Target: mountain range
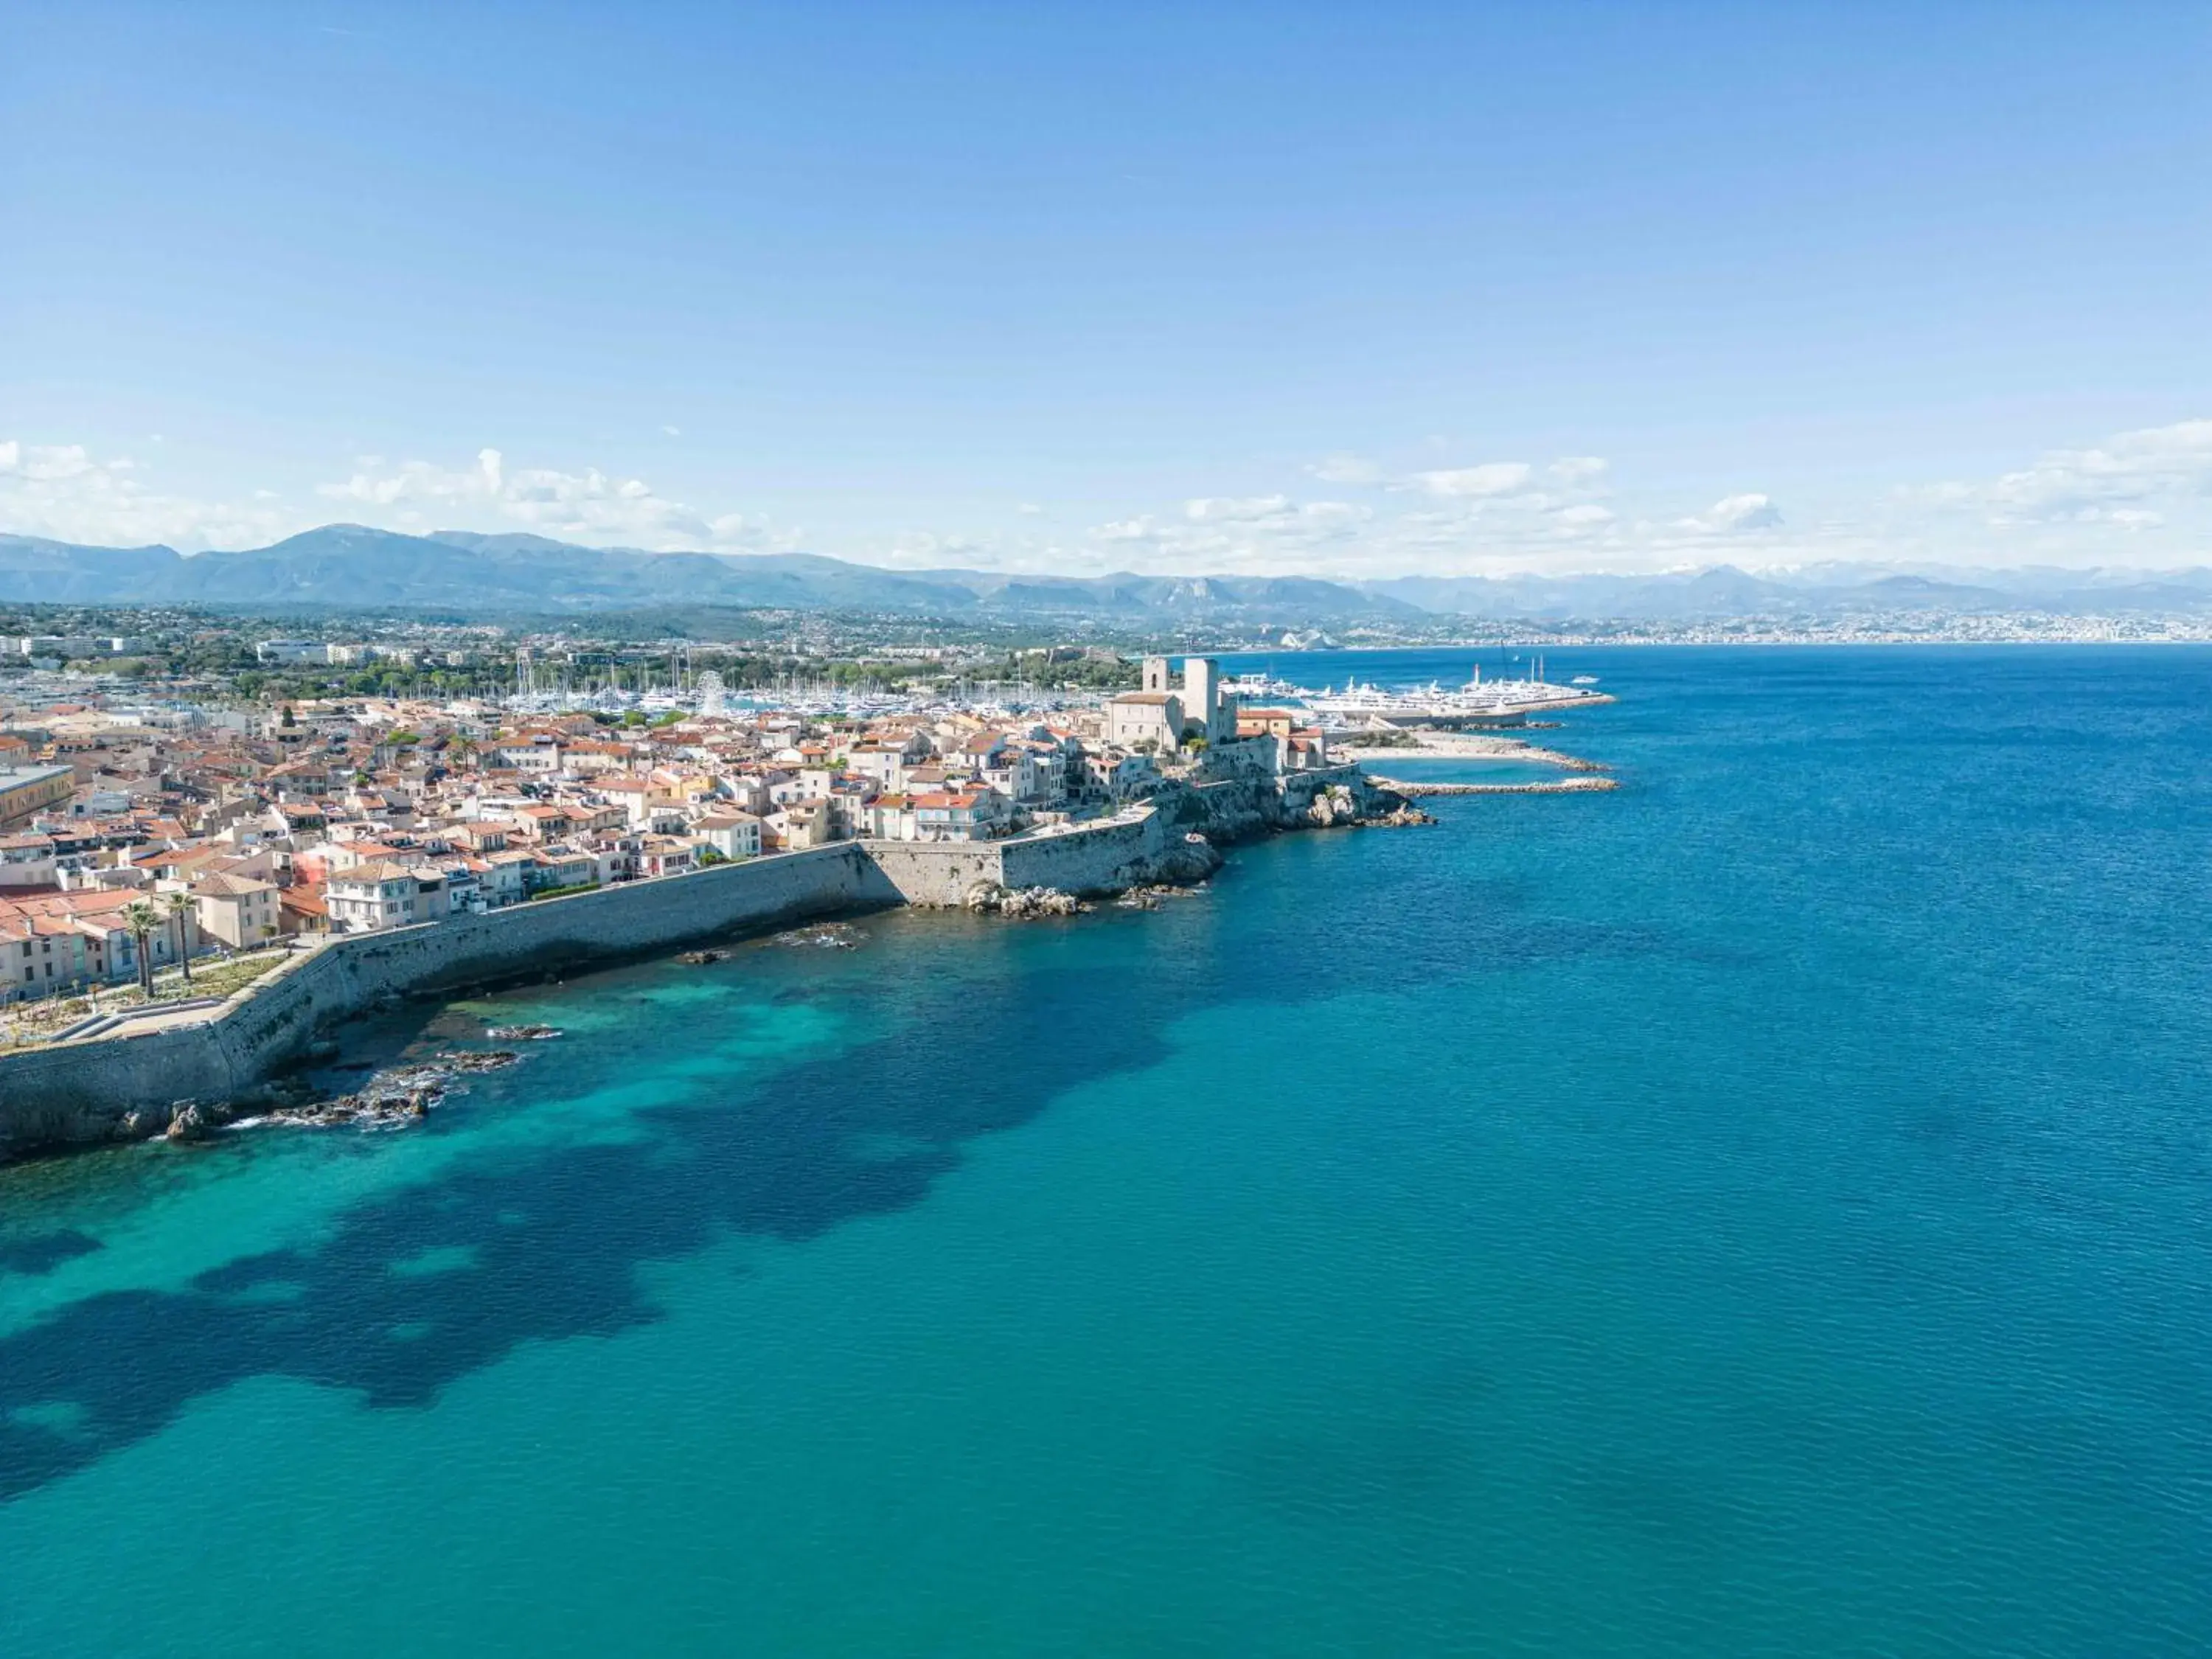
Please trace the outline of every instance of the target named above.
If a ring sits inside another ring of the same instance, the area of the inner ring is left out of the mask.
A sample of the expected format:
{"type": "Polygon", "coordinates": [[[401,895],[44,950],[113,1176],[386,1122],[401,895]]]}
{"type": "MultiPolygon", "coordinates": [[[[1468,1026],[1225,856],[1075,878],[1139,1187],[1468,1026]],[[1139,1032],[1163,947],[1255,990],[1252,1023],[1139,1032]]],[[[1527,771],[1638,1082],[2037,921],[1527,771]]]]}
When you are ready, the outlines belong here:
{"type": "Polygon", "coordinates": [[[968,569],[891,570],[809,554],[737,555],[589,548],[527,534],[439,532],[421,537],[350,525],[329,525],[256,550],[185,555],[164,545],[109,549],[0,533],[0,602],[438,611],[466,614],[589,612],[674,604],[964,617],[1087,617],[1137,626],[1199,618],[1292,625],[1444,616],[1535,620],[1701,620],[1754,616],[1806,618],[1885,611],[2042,611],[2055,615],[2212,612],[2212,568],[2161,571],[2026,568],[2007,570],[1835,564],[1759,575],[1726,565],[1664,574],[1401,578],[1345,582],[1300,577],[1107,575],[1084,578],[1013,574],[968,569]]]}

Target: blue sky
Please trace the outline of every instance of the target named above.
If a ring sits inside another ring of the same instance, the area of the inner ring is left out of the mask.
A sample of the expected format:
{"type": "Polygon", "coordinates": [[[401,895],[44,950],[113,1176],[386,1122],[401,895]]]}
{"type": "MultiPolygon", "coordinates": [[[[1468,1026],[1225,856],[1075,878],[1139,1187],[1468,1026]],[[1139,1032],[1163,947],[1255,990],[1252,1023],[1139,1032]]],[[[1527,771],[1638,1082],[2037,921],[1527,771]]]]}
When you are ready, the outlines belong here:
{"type": "Polygon", "coordinates": [[[892,7],[236,6],[10,6],[0,69],[0,528],[86,540],[237,547],[338,518],[407,528],[521,529],[605,544],[809,550],[903,565],[1389,574],[1790,564],[1833,558],[2159,565],[2212,561],[2212,8],[2150,5],[892,7]]]}

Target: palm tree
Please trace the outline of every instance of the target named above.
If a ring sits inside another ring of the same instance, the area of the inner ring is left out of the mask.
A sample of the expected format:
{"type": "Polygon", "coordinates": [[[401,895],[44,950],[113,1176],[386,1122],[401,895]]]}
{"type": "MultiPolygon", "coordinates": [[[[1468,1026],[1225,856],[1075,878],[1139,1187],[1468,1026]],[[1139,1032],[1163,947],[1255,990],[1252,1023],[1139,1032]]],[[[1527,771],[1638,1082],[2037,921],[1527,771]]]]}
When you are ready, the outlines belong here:
{"type": "Polygon", "coordinates": [[[176,925],[179,961],[185,986],[188,988],[191,983],[189,960],[189,930],[188,921],[196,908],[196,902],[189,892],[173,891],[166,896],[166,907],[168,919],[176,925]]]}
{"type": "Polygon", "coordinates": [[[154,933],[161,924],[160,915],[152,904],[142,899],[131,902],[124,908],[121,918],[137,944],[138,975],[142,991],[149,1000],[153,998],[152,965],[149,942],[154,933]]]}

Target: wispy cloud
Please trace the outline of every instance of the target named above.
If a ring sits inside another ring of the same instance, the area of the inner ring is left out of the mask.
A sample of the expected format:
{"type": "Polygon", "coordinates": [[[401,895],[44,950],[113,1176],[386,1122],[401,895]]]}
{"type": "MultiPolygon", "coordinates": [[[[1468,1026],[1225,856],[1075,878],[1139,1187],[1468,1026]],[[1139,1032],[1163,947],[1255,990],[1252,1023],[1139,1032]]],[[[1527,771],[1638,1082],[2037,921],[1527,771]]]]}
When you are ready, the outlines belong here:
{"type": "Polygon", "coordinates": [[[1759,493],[1742,493],[1724,497],[1701,514],[1678,520],[1676,528],[1709,535],[1734,535],[1780,528],[1784,521],[1780,510],[1767,495],[1759,493]]]}
{"type": "Polygon", "coordinates": [[[1421,471],[1413,475],[1413,482],[1433,495],[1449,498],[1485,498],[1510,495],[1525,489],[1534,474],[1534,468],[1525,462],[1486,463],[1461,468],[1421,471]]]}
{"type": "Polygon", "coordinates": [[[301,526],[258,493],[252,506],[202,499],[161,489],[126,455],[101,459],[82,444],[41,445],[12,439],[0,442],[0,530],[91,544],[169,544],[190,551],[213,546],[243,546],[278,538],[301,526]]]}
{"type": "Polygon", "coordinates": [[[1995,525],[2106,524],[2125,530],[2156,526],[2178,506],[2203,510],[2212,504],[2212,419],[2196,419],[2118,434],[2092,447],[2049,450],[2028,467],[1982,481],[1952,481],[1899,492],[1909,503],[1977,510],[1995,525]]]}
{"type": "Polygon", "coordinates": [[[521,465],[489,446],[465,462],[357,455],[322,483],[281,491],[251,477],[224,494],[200,495],[167,486],[170,446],[131,455],[99,453],[82,444],[0,441],[0,529],[104,545],[165,542],[188,550],[259,544],[338,516],[402,531],[516,528],[587,544],[735,551],[808,550],[896,565],[960,563],[1044,574],[1129,568],[1160,574],[1301,574],[1337,577],[1670,568],[1726,560],[1759,568],[1836,559],[1933,558],[1963,563],[2212,562],[2212,420],[2195,419],[2122,432],[2091,445],[2051,449],[2011,471],[1816,502],[1788,513],[1753,475],[1731,493],[1690,496],[1594,454],[1526,460],[1454,457],[1450,445],[1399,465],[1346,449],[1292,470],[1293,478],[1243,476],[1226,489],[1164,501],[1111,501],[1085,515],[1088,530],[1061,532],[1034,501],[984,529],[938,522],[884,533],[848,528],[812,540],[762,515],[676,499],[641,478],[603,467],[521,465]],[[1303,495],[1318,481],[1331,486],[1320,500],[1303,495]]]}
{"type": "Polygon", "coordinates": [[[1326,483],[1359,484],[1380,483],[1385,480],[1386,473],[1378,463],[1352,453],[1341,453],[1324,458],[1307,469],[1312,476],[1326,483]]]}
{"type": "Polygon", "coordinates": [[[599,469],[510,468],[501,451],[488,447],[478,453],[474,466],[457,469],[421,460],[360,465],[348,478],[317,486],[317,494],[331,501],[368,507],[381,526],[416,532],[452,526],[457,519],[492,520],[548,536],[598,545],[634,545],[653,550],[770,550],[796,545],[796,532],[779,530],[758,516],[733,513],[708,515],[659,495],[642,479],[614,476],[599,469]]]}

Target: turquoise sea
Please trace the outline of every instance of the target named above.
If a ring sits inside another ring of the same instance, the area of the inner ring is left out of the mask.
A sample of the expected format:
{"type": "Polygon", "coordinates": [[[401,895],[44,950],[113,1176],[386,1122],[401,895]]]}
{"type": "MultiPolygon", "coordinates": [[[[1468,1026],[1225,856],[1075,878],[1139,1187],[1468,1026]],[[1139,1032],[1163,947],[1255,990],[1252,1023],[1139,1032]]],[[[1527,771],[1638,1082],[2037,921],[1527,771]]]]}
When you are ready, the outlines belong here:
{"type": "MultiPolygon", "coordinates": [[[[0,1170],[0,1651],[10,1656],[727,1655],[2159,1655],[2212,1649],[2212,651],[2081,648],[1551,651],[1552,676],[1595,672],[1620,699],[1544,738],[1618,767],[1618,793],[1439,799],[1437,828],[1290,836],[1242,850],[1201,896],[1051,924],[896,914],[866,920],[857,950],[749,945],[714,968],[641,964],[355,1031],[354,1062],[534,1019],[566,1030],[404,1134],[263,1131],[204,1151],[140,1146],[0,1170]]],[[[1467,653],[1359,659],[1378,681],[1464,680],[1467,653]]]]}

